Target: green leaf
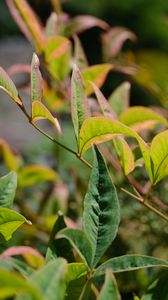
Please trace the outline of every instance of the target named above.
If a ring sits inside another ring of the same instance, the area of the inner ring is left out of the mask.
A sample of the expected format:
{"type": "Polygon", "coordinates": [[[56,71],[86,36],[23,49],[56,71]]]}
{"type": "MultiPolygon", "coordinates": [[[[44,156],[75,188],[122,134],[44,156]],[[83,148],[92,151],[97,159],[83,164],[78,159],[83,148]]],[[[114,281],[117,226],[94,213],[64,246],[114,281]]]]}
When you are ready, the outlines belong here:
{"type": "Polygon", "coordinates": [[[25,222],[28,222],[25,217],[21,215],[15,211],[11,210],[7,208],[4,208],[0,207],[0,235],[1,233],[7,242],[12,236],[12,235],[17,229],[19,227],[25,222]]]}
{"type": "Polygon", "coordinates": [[[88,67],[88,64],[86,56],[80,40],[77,35],[74,35],[74,52],[75,62],[79,69],[82,70],[88,67]]]}
{"type": "Polygon", "coordinates": [[[141,130],[141,128],[143,129],[147,128],[151,125],[151,121],[155,126],[155,124],[160,123],[166,125],[164,126],[168,126],[168,123],[166,119],[162,116],[150,109],[142,106],[136,106],[134,107],[130,107],[122,113],[120,114],[119,119],[121,122],[128,126],[130,126],[136,130],[137,131],[141,130]]]}
{"type": "Polygon", "coordinates": [[[93,255],[92,248],[90,241],[86,235],[82,230],[76,229],[71,229],[67,228],[62,230],[57,234],[57,238],[63,238],[67,239],[70,243],[75,249],[80,256],[88,266],[90,268],[92,264],[93,255]]]}
{"type": "Polygon", "coordinates": [[[68,265],[68,269],[66,279],[67,283],[68,282],[75,280],[83,276],[87,275],[88,271],[88,270],[87,266],[83,263],[69,263],[68,265]]]}
{"type": "Polygon", "coordinates": [[[105,300],[110,299],[117,300],[121,300],[121,298],[118,290],[117,283],[114,276],[113,275],[112,271],[109,269],[107,269],[106,272],[105,277],[105,281],[98,297],[97,300],[105,300]]]}
{"type": "Polygon", "coordinates": [[[28,165],[20,170],[18,176],[18,182],[20,187],[27,187],[32,185],[37,184],[43,181],[54,181],[58,178],[58,174],[53,170],[50,168],[46,166],[38,165],[28,165]]]}
{"type": "Polygon", "coordinates": [[[114,112],[118,115],[117,116],[121,114],[124,110],[128,108],[129,104],[130,92],[130,84],[129,82],[125,82],[123,83],[117,87],[114,91],[110,96],[108,100],[109,100],[109,103],[114,112]]]}
{"type": "Polygon", "coordinates": [[[19,160],[17,156],[18,155],[15,155],[10,147],[6,142],[5,140],[1,139],[0,140],[0,148],[4,162],[8,169],[12,171],[17,171],[19,166],[19,160]]]}
{"type": "Polygon", "coordinates": [[[90,239],[92,246],[93,251],[93,255],[92,267],[95,267],[98,262],[107,249],[111,244],[115,237],[117,233],[120,220],[120,212],[118,199],[116,191],[109,174],[103,158],[97,148],[95,148],[93,169],[92,170],[88,188],[84,201],[83,226],[86,236],[90,239]]]}
{"type": "Polygon", "coordinates": [[[41,101],[42,97],[42,76],[39,67],[40,67],[40,63],[37,55],[34,52],[31,65],[31,98],[32,102],[36,101],[41,101]]]}
{"type": "Polygon", "coordinates": [[[98,65],[94,65],[89,67],[82,72],[82,73],[84,80],[86,91],[86,95],[88,96],[94,92],[93,88],[90,84],[89,81],[91,81],[96,84],[96,86],[100,88],[103,84],[109,72],[112,68],[112,65],[110,64],[102,64],[98,65]]]}
{"type": "Polygon", "coordinates": [[[120,162],[123,168],[124,172],[124,173],[126,176],[131,172],[133,171],[135,166],[134,165],[134,158],[133,153],[127,142],[125,141],[123,137],[118,137],[120,136],[113,138],[113,142],[118,156],[119,156],[120,162]]]}
{"type": "MultiPolygon", "coordinates": [[[[37,289],[20,276],[13,272],[0,268],[0,299],[4,299],[15,296],[15,295],[24,294],[25,294],[29,293],[32,297],[33,300],[43,300],[43,297],[39,290],[37,289]]],[[[23,299],[23,295],[21,297],[21,299],[23,299]]]]}
{"type": "Polygon", "coordinates": [[[0,207],[2,207],[11,208],[13,205],[13,201],[14,199],[17,186],[17,174],[13,171],[0,178],[0,207]]]}
{"type": "Polygon", "coordinates": [[[69,72],[70,68],[71,51],[71,47],[70,40],[62,36],[55,36],[48,39],[45,45],[44,51],[45,55],[45,58],[48,65],[48,68],[52,75],[56,80],[61,80],[65,79],[65,78],[69,72]]]}
{"type": "Polygon", "coordinates": [[[35,122],[42,119],[46,119],[50,121],[55,127],[57,131],[58,134],[61,134],[61,130],[60,125],[56,117],[55,119],[52,114],[50,112],[45,106],[44,104],[43,104],[39,101],[34,101],[32,104],[32,122],[35,122]]]}
{"type": "Polygon", "coordinates": [[[47,250],[46,255],[46,260],[47,262],[50,260],[60,256],[65,258],[69,261],[74,261],[74,256],[71,250],[71,248],[68,241],[64,239],[55,239],[56,234],[61,230],[67,227],[64,221],[64,217],[59,211],[58,216],[54,225],[51,232],[47,250]]]}
{"type": "Polygon", "coordinates": [[[79,136],[79,132],[82,124],[87,115],[87,107],[85,93],[83,84],[83,80],[80,72],[77,66],[75,65],[74,65],[71,82],[71,112],[72,120],[77,140],[78,140],[79,136]]]}
{"type": "MultiPolygon", "coordinates": [[[[32,274],[29,278],[29,282],[39,290],[41,291],[44,300],[53,300],[57,299],[62,300],[65,298],[66,284],[65,280],[67,271],[67,264],[65,260],[61,258],[56,258],[58,259],[53,260],[47,264],[42,268],[32,274]]],[[[24,299],[27,300],[34,300],[28,296],[25,296],[24,299]]],[[[22,300],[22,298],[17,296],[16,300],[22,300]]]]}
{"type": "Polygon", "coordinates": [[[13,82],[5,71],[1,66],[0,68],[0,89],[4,90],[15,102],[21,106],[22,106],[22,102],[19,98],[18,92],[16,88],[16,87],[13,82]]]}
{"type": "Polygon", "coordinates": [[[155,300],[153,299],[162,300],[168,300],[168,284],[167,286],[168,278],[168,274],[166,273],[159,278],[154,281],[148,289],[146,294],[140,299],[143,300],[155,300]]]}
{"type": "Polygon", "coordinates": [[[108,118],[102,117],[91,117],[93,118],[89,118],[84,121],[81,127],[80,133],[79,150],[80,156],[94,144],[98,144],[107,141],[111,140],[116,134],[122,134],[130,136],[136,139],[139,144],[145,163],[146,168],[150,178],[151,182],[153,181],[153,176],[151,168],[150,149],[148,145],[145,142],[135,131],[123,124],[116,120],[112,120],[108,118]]]}
{"type": "Polygon", "coordinates": [[[155,136],[151,143],[150,152],[152,162],[153,170],[153,174],[154,178],[153,183],[156,184],[162,179],[168,175],[168,130],[164,131],[155,136]]]}
{"type": "Polygon", "coordinates": [[[128,271],[136,270],[146,268],[157,267],[164,268],[168,268],[168,262],[154,257],[139,255],[123,255],[125,256],[116,257],[108,260],[104,263],[98,267],[94,275],[95,276],[99,276],[105,273],[105,270],[108,268],[112,269],[112,272],[115,273],[123,272],[128,271]]]}
{"type": "Polygon", "coordinates": [[[33,11],[27,1],[23,0],[12,0],[14,1],[8,1],[9,3],[8,5],[10,9],[10,2],[13,4],[16,12],[16,13],[12,15],[15,16],[15,20],[17,24],[18,24],[20,28],[26,36],[33,44],[38,52],[39,53],[41,53],[43,49],[45,41],[45,39],[42,26],[38,18],[33,11]]]}

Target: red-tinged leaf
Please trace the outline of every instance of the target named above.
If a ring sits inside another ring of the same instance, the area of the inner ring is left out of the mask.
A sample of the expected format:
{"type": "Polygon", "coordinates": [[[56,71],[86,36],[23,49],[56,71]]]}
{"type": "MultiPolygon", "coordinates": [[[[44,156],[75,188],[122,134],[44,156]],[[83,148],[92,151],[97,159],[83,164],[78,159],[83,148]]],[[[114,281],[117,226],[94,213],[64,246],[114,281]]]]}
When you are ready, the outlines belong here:
{"type": "Polygon", "coordinates": [[[95,27],[99,27],[104,30],[107,30],[109,27],[109,25],[104,21],[100,19],[93,16],[87,15],[78,15],[78,16],[73,18],[69,23],[69,24],[66,29],[66,33],[67,31],[69,35],[70,35],[74,33],[80,33],[90,28],[95,27]]]}
{"type": "Polygon", "coordinates": [[[62,133],[60,125],[56,117],[55,119],[52,114],[50,112],[45,106],[45,105],[38,101],[34,101],[32,104],[32,122],[35,122],[39,120],[46,119],[50,121],[55,127],[59,136],[62,133]]]}
{"type": "Polygon", "coordinates": [[[52,75],[56,80],[63,80],[69,72],[70,68],[71,49],[71,45],[70,41],[66,38],[62,36],[56,36],[48,39],[46,43],[44,48],[45,58],[48,64],[48,68],[52,75]]]}
{"type": "Polygon", "coordinates": [[[108,31],[102,35],[102,39],[103,47],[104,57],[109,60],[110,58],[114,57],[120,52],[123,45],[126,40],[129,39],[133,41],[136,41],[136,37],[135,34],[126,28],[122,27],[114,27],[116,28],[112,28],[108,31]]]}
{"type": "Polygon", "coordinates": [[[7,72],[9,75],[10,76],[20,73],[26,73],[30,74],[31,72],[31,66],[27,64],[14,64],[8,68],[7,71],[7,72]]]}
{"type": "Polygon", "coordinates": [[[41,73],[39,68],[40,66],[40,64],[38,56],[34,53],[33,56],[31,66],[31,98],[32,102],[36,101],[41,101],[42,97],[42,83],[43,81],[41,73]]]}
{"type": "Polygon", "coordinates": [[[75,62],[80,70],[82,70],[88,67],[88,64],[86,56],[80,40],[77,36],[78,35],[75,35],[73,36],[74,40],[74,48],[75,46],[74,52],[75,52],[74,54],[75,62]]]}
{"type": "Polygon", "coordinates": [[[72,75],[71,86],[71,109],[72,121],[74,126],[75,134],[78,141],[79,133],[80,129],[82,124],[84,120],[88,115],[87,99],[86,98],[84,88],[82,76],[77,66],[75,64],[74,66],[72,75]]]}
{"type": "Polygon", "coordinates": [[[18,92],[15,85],[8,75],[2,67],[0,67],[0,89],[4,90],[16,103],[22,106],[22,102],[19,97],[18,92]]]}
{"type": "Polygon", "coordinates": [[[112,68],[113,66],[110,64],[101,64],[99,65],[94,65],[89,67],[82,72],[82,73],[84,80],[86,91],[86,95],[88,96],[94,92],[94,90],[92,86],[90,85],[89,81],[92,81],[99,89],[102,86],[109,72],[112,68]]]}
{"type": "MultiPolygon", "coordinates": [[[[35,46],[36,49],[38,53],[41,53],[42,52],[45,40],[45,36],[44,35],[42,26],[37,16],[32,9],[26,0],[11,0],[14,6],[15,6],[19,13],[21,18],[26,26],[27,30],[26,31],[26,35],[35,46]],[[27,36],[27,32],[29,32],[28,34],[27,36]]],[[[25,33],[25,30],[23,30],[23,26],[21,24],[24,24],[20,22],[17,24],[20,25],[20,29],[24,31],[22,32],[25,33]]]]}
{"type": "Polygon", "coordinates": [[[53,11],[47,20],[45,31],[46,37],[49,38],[54,36],[58,34],[58,27],[57,29],[58,23],[57,25],[58,18],[56,13],[54,12],[53,11]]]}
{"type": "Polygon", "coordinates": [[[108,117],[112,119],[116,119],[116,116],[108,102],[98,87],[92,82],[89,83],[92,85],[92,86],[96,95],[98,102],[102,111],[104,115],[104,116],[108,117]]]}

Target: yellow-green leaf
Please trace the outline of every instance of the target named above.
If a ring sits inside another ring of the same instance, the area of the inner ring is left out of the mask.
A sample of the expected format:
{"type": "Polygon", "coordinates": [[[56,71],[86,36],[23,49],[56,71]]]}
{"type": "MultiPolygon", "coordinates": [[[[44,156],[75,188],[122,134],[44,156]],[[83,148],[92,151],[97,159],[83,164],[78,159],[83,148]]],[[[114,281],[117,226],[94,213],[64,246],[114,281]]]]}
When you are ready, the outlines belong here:
{"type": "Polygon", "coordinates": [[[46,43],[44,48],[45,58],[47,62],[49,71],[50,71],[53,77],[57,80],[63,80],[69,72],[70,68],[71,49],[71,45],[70,40],[62,36],[56,36],[48,39],[46,43]]]}
{"type": "Polygon", "coordinates": [[[22,106],[22,101],[19,99],[18,92],[15,85],[8,75],[2,67],[0,67],[0,89],[4,90],[16,103],[22,106]]]}
{"type": "Polygon", "coordinates": [[[115,137],[113,140],[114,145],[117,153],[119,157],[121,165],[122,165],[125,175],[127,175],[134,170],[134,157],[131,149],[128,144],[124,139],[124,138],[120,136],[121,137],[115,137]]]}
{"type": "Polygon", "coordinates": [[[52,114],[50,112],[45,106],[44,104],[43,104],[39,101],[34,101],[32,104],[32,122],[35,122],[42,119],[46,119],[50,121],[55,127],[57,131],[58,134],[61,134],[61,130],[60,125],[56,117],[55,119],[52,114]]]}
{"type": "Polygon", "coordinates": [[[19,186],[23,188],[24,187],[30,186],[38,183],[44,181],[55,181],[58,176],[58,175],[55,171],[50,168],[46,166],[38,165],[30,165],[23,168],[23,169],[19,171],[18,178],[19,186]]]}
{"type": "Polygon", "coordinates": [[[0,139],[0,151],[2,154],[3,159],[6,165],[9,170],[17,171],[19,166],[17,165],[19,165],[18,158],[13,152],[9,145],[2,139],[0,139]]]}
{"type": "Polygon", "coordinates": [[[4,208],[0,207],[0,233],[5,239],[7,242],[12,236],[12,235],[17,229],[19,227],[25,222],[28,222],[25,217],[16,212],[16,211],[8,209],[9,208],[4,208]]]}
{"type": "Polygon", "coordinates": [[[42,95],[42,76],[39,67],[40,67],[40,63],[37,55],[34,52],[31,65],[31,98],[32,102],[36,101],[41,101],[42,95]]]}
{"type": "Polygon", "coordinates": [[[93,93],[94,89],[93,88],[90,84],[89,81],[91,81],[96,84],[96,86],[100,88],[103,84],[109,72],[112,68],[112,65],[110,64],[101,64],[99,65],[94,65],[89,67],[82,72],[82,73],[84,80],[86,91],[86,95],[88,96],[93,93]]]}
{"type": "Polygon", "coordinates": [[[126,109],[127,109],[129,105],[130,93],[130,88],[131,86],[129,82],[124,82],[116,88],[110,96],[108,100],[111,107],[116,114],[119,115],[126,109]]]}

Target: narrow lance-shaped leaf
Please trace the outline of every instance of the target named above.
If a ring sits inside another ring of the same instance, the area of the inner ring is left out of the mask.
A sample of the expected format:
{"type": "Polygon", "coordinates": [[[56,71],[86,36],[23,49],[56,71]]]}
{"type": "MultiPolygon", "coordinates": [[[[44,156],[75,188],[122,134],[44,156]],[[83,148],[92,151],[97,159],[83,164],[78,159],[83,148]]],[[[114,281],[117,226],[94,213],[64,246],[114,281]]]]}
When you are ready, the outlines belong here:
{"type": "Polygon", "coordinates": [[[18,92],[15,85],[8,75],[2,67],[0,67],[0,89],[4,90],[16,103],[22,106],[22,102],[19,98],[18,92]]]}
{"type": "Polygon", "coordinates": [[[85,85],[86,90],[85,91],[87,96],[88,96],[93,93],[94,89],[93,88],[90,84],[89,81],[91,81],[96,84],[97,87],[101,88],[109,72],[112,68],[113,66],[110,64],[101,64],[99,65],[94,65],[87,68],[82,72],[83,77],[85,85]]]}
{"type": "Polygon", "coordinates": [[[129,82],[125,82],[123,83],[117,87],[114,91],[110,96],[108,100],[110,105],[113,110],[117,115],[117,116],[119,115],[125,110],[129,107],[130,95],[130,88],[131,86],[129,82]]]}
{"type": "Polygon", "coordinates": [[[93,255],[92,246],[90,242],[90,241],[86,235],[82,230],[76,229],[71,229],[68,228],[64,229],[59,232],[58,232],[57,236],[58,240],[59,238],[63,238],[67,239],[87,265],[90,269],[92,265],[92,262],[93,255]]]}
{"type": "Polygon", "coordinates": [[[75,46],[74,52],[75,52],[74,54],[75,62],[79,69],[82,70],[88,67],[88,63],[87,60],[86,55],[83,48],[80,40],[77,35],[74,35],[73,40],[74,38],[74,48],[75,46]]]}
{"type": "Polygon", "coordinates": [[[152,162],[153,169],[154,179],[153,183],[155,184],[168,175],[168,130],[166,130],[156,135],[152,141],[150,149],[150,154],[152,162]]]}
{"type": "Polygon", "coordinates": [[[34,53],[33,56],[31,66],[31,98],[32,102],[36,101],[41,101],[42,97],[42,76],[39,68],[40,66],[40,64],[38,56],[34,53]]]}
{"type": "Polygon", "coordinates": [[[51,37],[55,36],[58,32],[57,33],[58,29],[57,27],[58,25],[58,18],[56,13],[54,12],[53,11],[47,20],[45,31],[46,35],[48,38],[51,37]]]}
{"type": "Polygon", "coordinates": [[[107,269],[105,275],[105,281],[98,297],[97,300],[105,300],[110,299],[117,300],[121,300],[121,297],[118,290],[117,283],[113,274],[111,270],[109,269],[107,269]]]}
{"type": "Polygon", "coordinates": [[[120,220],[120,212],[118,199],[116,191],[109,174],[103,158],[97,148],[95,148],[93,169],[92,170],[88,188],[84,201],[83,226],[85,234],[87,235],[91,242],[94,256],[93,258],[92,267],[95,267],[98,262],[107,249],[111,244],[115,237],[117,233],[120,220]]]}
{"type": "Polygon", "coordinates": [[[157,267],[164,268],[168,269],[168,262],[154,257],[139,255],[123,255],[125,256],[121,256],[113,258],[108,260],[104,263],[98,267],[94,275],[95,276],[99,276],[103,274],[104,274],[106,269],[109,268],[111,269],[113,273],[117,273],[122,272],[136,270],[146,268],[157,267]]]}
{"type": "Polygon", "coordinates": [[[61,128],[59,123],[56,117],[55,119],[52,114],[50,112],[45,106],[44,104],[43,104],[39,101],[34,101],[32,104],[32,122],[35,122],[42,119],[46,119],[50,121],[55,127],[58,134],[61,134],[61,128]]]}
{"type": "Polygon", "coordinates": [[[162,300],[168,300],[168,283],[167,285],[168,279],[168,274],[166,271],[166,273],[157,278],[150,286],[145,294],[141,299],[142,300],[155,300],[153,299],[162,300]]]}
{"type": "Polygon", "coordinates": [[[79,132],[82,124],[87,115],[87,111],[88,111],[86,100],[87,101],[84,90],[83,81],[81,74],[77,66],[75,65],[74,65],[71,82],[71,111],[72,119],[76,137],[78,141],[79,136],[79,132]]]}
{"type": "Polygon", "coordinates": [[[0,207],[2,207],[11,208],[13,205],[13,201],[14,199],[17,186],[17,175],[16,173],[12,171],[6,175],[0,178],[0,207]]]}
{"type": "Polygon", "coordinates": [[[5,239],[7,242],[12,236],[12,235],[17,229],[19,227],[24,223],[26,222],[30,224],[30,222],[26,220],[26,218],[15,211],[13,210],[7,209],[9,208],[0,207],[0,233],[5,239]]]}

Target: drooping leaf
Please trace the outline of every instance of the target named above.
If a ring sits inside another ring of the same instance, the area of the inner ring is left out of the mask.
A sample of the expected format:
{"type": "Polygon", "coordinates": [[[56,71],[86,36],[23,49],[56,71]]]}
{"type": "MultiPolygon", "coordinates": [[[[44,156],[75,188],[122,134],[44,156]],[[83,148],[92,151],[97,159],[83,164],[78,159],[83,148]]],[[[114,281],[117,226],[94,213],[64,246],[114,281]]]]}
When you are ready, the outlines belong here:
{"type": "Polygon", "coordinates": [[[140,299],[143,300],[153,300],[155,299],[160,300],[165,299],[163,300],[168,300],[168,286],[167,284],[168,280],[168,276],[166,273],[159,278],[154,281],[148,289],[146,294],[140,299]]]}
{"type": "Polygon", "coordinates": [[[69,261],[74,261],[74,256],[71,250],[71,248],[68,241],[65,239],[56,239],[56,234],[61,230],[67,227],[64,221],[64,216],[60,213],[59,213],[51,232],[47,250],[46,255],[46,259],[47,263],[48,261],[60,256],[65,258],[69,261]]]}
{"type": "Polygon", "coordinates": [[[52,75],[56,80],[62,80],[66,77],[69,72],[70,68],[71,48],[71,46],[70,41],[66,38],[62,36],[55,36],[48,39],[45,45],[44,51],[45,55],[46,62],[48,63],[48,68],[52,75]]]}
{"type": "Polygon", "coordinates": [[[29,293],[32,297],[33,300],[43,300],[43,296],[41,292],[32,285],[20,276],[14,272],[8,271],[2,268],[0,268],[0,299],[4,299],[15,296],[16,295],[22,294],[21,298],[23,299],[24,296],[22,295],[29,293]]]}
{"type": "Polygon", "coordinates": [[[88,96],[93,93],[94,89],[93,88],[90,84],[89,81],[92,81],[99,89],[102,86],[109,72],[112,68],[112,65],[110,64],[102,64],[98,65],[94,65],[87,68],[82,72],[83,77],[85,85],[86,90],[85,91],[87,96],[88,96]]]}
{"type": "Polygon", "coordinates": [[[79,69],[82,70],[88,67],[88,64],[86,56],[80,40],[77,35],[74,35],[74,54],[75,62],[79,69]]]}
{"type": "Polygon", "coordinates": [[[39,68],[40,66],[40,64],[38,56],[34,53],[33,56],[31,66],[31,98],[32,102],[37,101],[41,101],[42,97],[42,76],[39,68]]]}
{"type": "Polygon", "coordinates": [[[93,255],[92,246],[89,239],[83,231],[78,229],[71,229],[67,228],[62,230],[57,234],[57,238],[63,238],[67,239],[88,266],[90,268],[92,264],[93,255]]]}
{"type": "Polygon", "coordinates": [[[43,181],[54,181],[58,178],[58,174],[53,170],[50,168],[46,166],[38,165],[29,165],[25,167],[24,167],[19,171],[18,178],[18,182],[20,187],[26,187],[39,183],[43,181]]]}
{"type": "Polygon", "coordinates": [[[131,86],[129,82],[125,82],[123,83],[117,87],[114,91],[110,96],[108,100],[110,105],[117,116],[119,115],[129,107],[130,93],[130,88],[131,86]]]}
{"type": "MultiPolygon", "coordinates": [[[[43,299],[47,300],[48,299],[53,300],[57,299],[62,300],[65,298],[66,284],[65,280],[67,271],[67,264],[65,260],[61,258],[56,258],[58,259],[53,260],[48,263],[42,268],[41,268],[33,273],[29,278],[29,282],[39,290],[40,290],[43,296],[43,299]]],[[[27,300],[34,300],[28,296],[25,296],[24,299],[27,300]]],[[[22,300],[22,298],[18,296],[15,300],[22,300]]]]}
{"type": "Polygon", "coordinates": [[[105,281],[98,297],[97,300],[105,300],[110,299],[117,300],[121,300],[121,297],[118,290],[117,283],[114,276],[113,275],[112,271],[109,269],[107,269],[106,272],[105,277],[105,281]]]}
{"type": "Polygon", "coordinates": [[[60,125],[56,117],[55,119],[52,114],[50,112],[45,106],[44,104],[43,104],[39,101],[34,101],[32,104],[32,122],[35,122],[42,119],[46,119],[50,121],[55,127],[57,131],[58,134],[61,134],[61,130],[60,125]]]}
{"type": "Polygon", "coordinates": [[[165,131],[164,131],[155,136],[151,143],[150,152],[152,162],[153,170],[153,178],[154,176],[153,183],[155,184],[168,175],[168,130],[167,130],[165,131]]]}
{"type": "Polygon", "coordinates": [[[92,267],[95,267],[98,262],[107,249],[111,244],[115,237],[117,233],[120,219],[120,212],[118,199],[116,191],[109,174],[103,158],[97,148],[95,148],[93,169],[92,170],[88,188],[84,201],[83,226],[85,233],[90,240],[92,245],[93,252],[93,256],[92,267]]]}
{"type": "Polygon", "coordinates": [[[2,67],[0,67],[0,89],[4,90],[15,102],[21,106],[22,106],[22,102],[19,97],[18,92],[15,85],[8,75],[2,67]]]}
{"type": "Polygon", "coordinates": [[[0,178],[0,207],[2,207],[11,208],[13,205],[13,201],[14,199],[17,186],[17,174],[13,171],[0,178]]]}
{"type": "Polygon", "coordinates": [[[141,106],[133,106],[135,107],[130,107],[119,115],[119,120],[126,125],[131,127],[137,131],[141,130],[141,128],[143,129],[148,128],[149,124],[150,124],[149,121],[152,121],[154,125],[158,123],[164,124],[167,128],[168,124],[168,121],[162,116],[152,110],[152,109],[141,106]]]}
{"type": "Polygon", "coordinates": [[[116,120],[112,120],[108,118],[102,117],[93,117],[85,120],[82,125],[80,132],[79,151],[80,155],[81,155],[94,144],[98,144],[107,141],[111,140],[116,134],[122,134],[130,136],[136,139],[139,144],[145,163],[146,168],[151,181],[152,183],[153,181],[153,176],[151,168],[150,149],[149,147],[144,141],[135,131],[123,124],[116,120]]]}
{"type": "Polygon", "coordinates": [[[28,224],[29,220],[28,222],[25,217],[16,212],[16,211],[8,209],[9,208],[0,207],[0,233],[5,239],[7,242],[12,236],[12,235],[17,229],[19,227],[24,223],[27,222],[28,224]]]}
{"type": "Polygon", "coordinates": [[[13,171],[17,171],[19,166],[19,161],[18,157],[14,154],[12,150],[5,140],[1,139],[0,140],[0,150],[2,154],[3,159],[5,163],[5,164],[9,170],[13,171]]]}
{"type": "Polygon", "coordinates": [[[25,0],[16,0],[10,1],[8,0],[9,5],[8,5],[10,10],[11,3],[12,1],[12,4],[17,10],[20,16],[19,20],[17,15],[16,14],[15,20],[18,25],[23,32],[30,41],[30,42],[34,44],[36,49],[38,53],[41,53],[43,49],[45,38],[42,26],[37,16],[31,8],[27,1],[25,0]],[[26,26],[26,32],[25,29],[25,24],[26,26]],[[23,26],[24,23],[24,28],[23,26]]]}
{"type": "Polygon", "coordinates": [[[78,140],[79,136],[79,132],[82,124],[87,115],[87,106],[84,88],[83,84],[83,80],[80,72],[77,66],[75,65],[74,65],[71,82],[71,112],[72,120],[77,140],[78,140]]]}
{"type": "Polygon", "coordinates": [[[123,45],[126,40],[128,39],[135,42],[136,38],[135,34],[128,29],[123,27],[114,27],[116,28],[112,28],[108,31],[103,34],[102,33],[103,52],[105,60],[107,61],[114,57],[120,52],[123,45]]]}
{"type": "Polygon", "coordinates": [[[109,268],[111,269],[113,273],[117,273],[122,272],[136,270],[145,268],[158,267],[163,268],[167,268],[168,270],[168,262],[154,257],[149,256],[137,255],[123,255],[125,256],[121,256],[113,258],[108,260],[104,263],[98,267],[94,275],[95,276],[99,276],[103,274],[104,274],[106,269],[109,268]]]}
{"type": "Polygon", "coordinates": [[[134,156],[132,151],[128,144],[124,139],[123,137],[115,137],[113,140],[114,145],[118,156],[119,156],[120,162],[122,166],[124,173],[126,176],[133,171],[135,166],[134,165],[134,156]]]}

